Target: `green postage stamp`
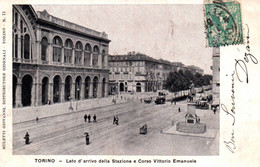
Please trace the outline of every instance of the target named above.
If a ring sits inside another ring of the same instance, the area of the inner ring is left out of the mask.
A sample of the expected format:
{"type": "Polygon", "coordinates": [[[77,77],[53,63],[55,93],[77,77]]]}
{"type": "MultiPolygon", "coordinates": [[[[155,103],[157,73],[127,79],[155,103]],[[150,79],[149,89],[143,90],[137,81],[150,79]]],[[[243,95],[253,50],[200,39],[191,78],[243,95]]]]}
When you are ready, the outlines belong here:
{"type": "Polygon", "coordinates": [[[240,3],[236,2],[224,2],[220,0],[218,1],[214,1],[210,3],[209,2],[205,4],[205,22],[207,38],[207,45],[210,47],[215,47],[231,45],[243,44],[243,38],[241,12],[240,3]]]}

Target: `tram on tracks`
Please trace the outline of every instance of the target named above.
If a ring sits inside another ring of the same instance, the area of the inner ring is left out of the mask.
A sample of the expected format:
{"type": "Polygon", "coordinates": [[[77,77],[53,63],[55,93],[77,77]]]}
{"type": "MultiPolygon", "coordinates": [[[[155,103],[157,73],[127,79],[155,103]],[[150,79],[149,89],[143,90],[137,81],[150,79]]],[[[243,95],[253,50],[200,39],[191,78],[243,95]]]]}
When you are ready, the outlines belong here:
{"type": "Polygon", "coordinates": [[[165,104],[166,100],[166,93],[164,92],[158,92],[158,96],[156,97],[155,102],[157,104],[165,104]]]}

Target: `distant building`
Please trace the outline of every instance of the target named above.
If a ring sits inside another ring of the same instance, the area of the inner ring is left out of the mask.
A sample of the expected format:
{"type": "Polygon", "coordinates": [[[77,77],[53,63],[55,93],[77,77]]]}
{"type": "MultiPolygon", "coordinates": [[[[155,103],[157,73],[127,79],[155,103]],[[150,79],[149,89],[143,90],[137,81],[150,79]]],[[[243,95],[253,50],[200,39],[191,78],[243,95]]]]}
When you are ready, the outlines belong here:
{"type": "Polygon", "coordinates": [[[144,54],[132,52],[127,53],[129,54],[123,55],[109,55],[109,65],[110,69],[109,76],[109,93],[114,94],[112,93],[125,92],[147,92],[161,90],[164,88],[165,83],[168,76],[171,71],[185,70],[190,69],[179,62],[171,62],[166,60],[160,59],[158,60],[144,54]]]}
{"type": "Polygon", "coordinates": [[[109,73],[108,64],[108,60],[109,40],[107,34],[86,28],[82,26],[55,17],[44,11],[36,13],[31,5],[13,5],[13,94],[13,107],[30,106],[34,106],[47,104],[58,103],[75,99],[79,100],[91,98],[104,97],[108,96],[108,77],[109,73]]]}
{"type": "Polygon", "coordinates": [[[192,66],[187,66],[187,69],[193,73],[193,74],[198,73],[202,75],[204,74],[204,70],[194,65],[190,65],[192,66]]]}
{"type": "Polygon", "coordinates": [[[213,73],[212,87],[213,99],[213,104],[219,104],[220,102],[220,49],[218,46],[217,48],[213,48],[213,57],[212,55],[213,63],[212,69],[213,73]]]}

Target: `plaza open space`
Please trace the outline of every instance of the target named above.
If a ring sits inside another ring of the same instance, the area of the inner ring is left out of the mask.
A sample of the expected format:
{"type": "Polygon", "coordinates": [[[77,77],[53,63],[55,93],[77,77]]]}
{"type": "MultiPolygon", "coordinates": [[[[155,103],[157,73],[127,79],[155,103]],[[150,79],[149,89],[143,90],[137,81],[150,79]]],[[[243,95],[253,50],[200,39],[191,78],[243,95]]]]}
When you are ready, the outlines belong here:
{"type": "Polygon", "coordinates": [[[196,135],[188,133],[176,133],[174,130],[177,122],[184,122],[187,111],[187,100],[179,101],[174,105],[167,101],[166,104],[156,105],[153,101],[149,104],[144,103],[141,99],[148,97],[155,97],[156,93],[142,93],[130,94],[126,93],[115,96],[108,96],[110,97],[83,101],[77,101],[58,104],[41,106],[32,108],[22,108],[14,109],[13,138],[13,154],[42,155],[218,155],[219,151],[219,113],[214,114],[212,110],[203,110],[197,109],[196,114],[201,118],[200,122],[206,124],[207,128],[206,134],[196,135]],[[146,123],[148,125],[147,134],[143,135],[139,133],[140,128],[146,123]],[[30,136],[30,144],[26,145],[24,138],[27,131],[30,136]],[[86,145],[84,133],[89,133],[90,145],[86,145]],[[119,125],[113,124],[113,119],[116,115],[119,119],[119,125]],[[84,120],[84,114],[92,116],[90,122],[84,120]],[[97,117],[96,122],[92,122],[94,113],[97,117]],[[112,101],[116,98],[116,104],[112,101]],[[31,112],[25,115],[24,112],[31,112]],[[181,112],[177,111],[180,107],[181,112]],[[73,110],[69,109],[71,105],[73,110]],[[38,116],[38,121],[35,120],[38,116]]]}

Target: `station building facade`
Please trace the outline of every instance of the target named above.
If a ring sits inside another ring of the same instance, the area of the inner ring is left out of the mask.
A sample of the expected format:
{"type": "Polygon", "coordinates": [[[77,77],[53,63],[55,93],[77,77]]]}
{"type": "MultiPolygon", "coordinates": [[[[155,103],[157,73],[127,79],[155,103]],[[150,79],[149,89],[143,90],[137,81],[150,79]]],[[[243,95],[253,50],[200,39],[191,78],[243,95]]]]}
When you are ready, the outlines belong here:
{"type": "Polygon", "coordinates": [[[13,26],[12,30],[13,40],[13,107],[34,106],[65,102],[65,101],[104,97],[108,96],[108,81],[109,73],[108,62],[109,40],[107,34],[90,29],[58,18],[51,15],[45,10],[36,13],[31,5],[13,5],[13,26]]]}
{"type": "Polygon", "coordinates": [[[171,71],[185,70],[189,69],[181,63],[176,63],[161,59],[155,59],[151,57],[140,53],[130,52],[125,55],[109,55],[109,65],[110,69],[109,76],[109,93],[112,94],[122,92],[147,92],[161,90],[164,88],[165,83],[168,76],[171,71]]]}

